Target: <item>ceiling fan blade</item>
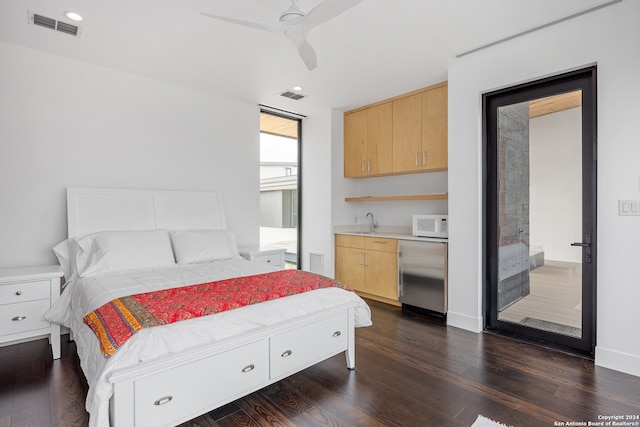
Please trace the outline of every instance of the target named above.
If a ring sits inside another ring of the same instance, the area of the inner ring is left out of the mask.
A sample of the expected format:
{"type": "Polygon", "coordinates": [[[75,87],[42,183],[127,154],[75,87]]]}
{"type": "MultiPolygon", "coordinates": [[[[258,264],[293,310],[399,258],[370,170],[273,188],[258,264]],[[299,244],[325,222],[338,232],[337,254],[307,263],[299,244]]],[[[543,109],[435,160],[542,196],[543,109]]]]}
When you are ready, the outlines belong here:
{"type": "Polygon", "coordinates": [[[285,35],[296,47],[301,58],[305,64],[307,68],[311,71],[317,67],[317,57],[315,51],[311,45],[307,42],[306,37],[306,33],[295,27],[284,31],[285,35]]]}
{"type": "Polygon", "coordinates": [[[201,15],[211,18],[235,24],[241,25],[247,27],[273,32],[277,32],[281,31],[280,25],[276,25],[258,22],[244,20],[222,16],[215,15],[203,12],[201,12],[201,15]]]}
{"type": "Polygon", "coordinates": [[[304,24],[312,27],[318,25],[331,19],[351,8],[364,0],[326,0],[308,12],[304,18],[304,24]]]}
{"type": "Polygon", "coordinates": [[[317,66],[317,59],[315,51],[311,45],[305,40],[297,46],[298,52],[309,71],[314,70],[317,66]]]}

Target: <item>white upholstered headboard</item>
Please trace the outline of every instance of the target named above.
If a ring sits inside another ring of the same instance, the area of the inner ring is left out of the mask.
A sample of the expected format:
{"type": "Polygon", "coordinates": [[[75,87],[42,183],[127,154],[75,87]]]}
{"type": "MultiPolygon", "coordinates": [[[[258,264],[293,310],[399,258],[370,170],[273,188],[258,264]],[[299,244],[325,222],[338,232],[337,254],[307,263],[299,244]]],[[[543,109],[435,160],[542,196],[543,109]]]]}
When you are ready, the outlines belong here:
{"type": "Polygon", "coordinates": [[[168,229],[177,230],[226,229],[226,218],[221,195],[217,192],[170,191],[151,190],[67,187],[67,198],[68,237],[76,237],[100,231],[168,229]]]}

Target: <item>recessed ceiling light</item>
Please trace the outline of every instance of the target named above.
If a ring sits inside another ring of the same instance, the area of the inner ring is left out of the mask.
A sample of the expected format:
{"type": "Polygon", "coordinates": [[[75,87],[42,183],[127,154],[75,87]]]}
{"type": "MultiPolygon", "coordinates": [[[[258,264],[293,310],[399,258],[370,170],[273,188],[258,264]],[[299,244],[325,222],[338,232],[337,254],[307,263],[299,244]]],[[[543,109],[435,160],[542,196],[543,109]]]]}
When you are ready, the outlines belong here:
{"type": "Polygon", "coordinates": [[[69,11],[65,11],[64,14],[66,17],[74,21],[81,21],[83,20],[82,16],[75,12],[69,11]]]}
{"type": "Polygon", "coordinates": [[[299,86],[295,86],[291,89],[295,91],[300,91],[304,88],[303,87],[298,85],[299,86]]]}

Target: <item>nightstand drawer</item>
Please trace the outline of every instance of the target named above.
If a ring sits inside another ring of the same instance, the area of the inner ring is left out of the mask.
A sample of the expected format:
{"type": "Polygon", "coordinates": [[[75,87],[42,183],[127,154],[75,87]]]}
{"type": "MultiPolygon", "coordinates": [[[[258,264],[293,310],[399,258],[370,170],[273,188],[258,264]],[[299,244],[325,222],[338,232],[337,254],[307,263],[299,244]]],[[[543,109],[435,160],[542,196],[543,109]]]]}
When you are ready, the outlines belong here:
{"type": "Polygon", "coordinates": [[[280,254],[276,254],[272,255],[262,255],[253,257],[252,259],[254,262],[268,264],[275,266],[282,267],[282,255],[280,254]]]}
{"type": "Polygon", "coordinates": [[[0,286],[0,304],[11,304],[50,298],[50,280],[42,280],[40,281],[33,281],[9,284],[0,286]]]}
{"type": "Polygon", "coordinates": [[[6,335],[29,331],[39,329],[45,329],[50,328],[50,324],[46,321],[42,320],[42,316],[50,306],[50,299],[39,300],[0,306],[0,335],[6,335]]]}

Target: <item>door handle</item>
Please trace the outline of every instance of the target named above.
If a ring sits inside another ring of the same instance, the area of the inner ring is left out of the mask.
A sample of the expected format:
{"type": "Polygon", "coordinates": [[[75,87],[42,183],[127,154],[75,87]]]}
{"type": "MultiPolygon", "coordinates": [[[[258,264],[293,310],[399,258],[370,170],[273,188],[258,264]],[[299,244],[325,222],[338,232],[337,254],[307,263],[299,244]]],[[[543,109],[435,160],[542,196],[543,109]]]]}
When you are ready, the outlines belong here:
{"type": "Polygon", "coordinates": [[[585,248],[584,254],[585,256],[585,260],[583,260],[587,263],[591,263],[592,262],[591,251],[591,244],[592,238],[591,233],[586,233],[585,236],[585,242],[577,242],[571,243],[571,247],[572,246],[582,247],[585,248]]]}
{"type": "Polygon", "coordinates": [[[585,242],[575,242],[571,244],[571,246],[590,247],[591,247],[591,233],[586,233],[585,236],[585,242]]]}

